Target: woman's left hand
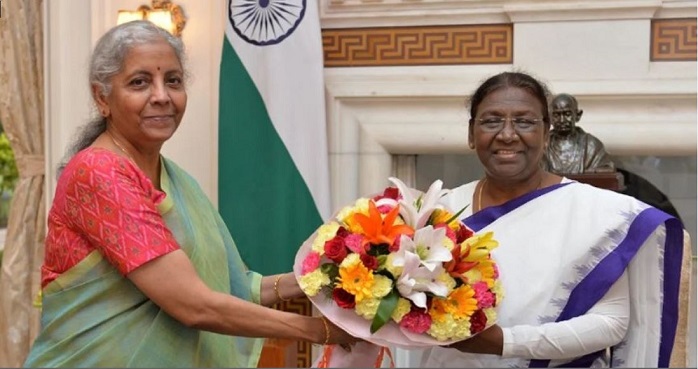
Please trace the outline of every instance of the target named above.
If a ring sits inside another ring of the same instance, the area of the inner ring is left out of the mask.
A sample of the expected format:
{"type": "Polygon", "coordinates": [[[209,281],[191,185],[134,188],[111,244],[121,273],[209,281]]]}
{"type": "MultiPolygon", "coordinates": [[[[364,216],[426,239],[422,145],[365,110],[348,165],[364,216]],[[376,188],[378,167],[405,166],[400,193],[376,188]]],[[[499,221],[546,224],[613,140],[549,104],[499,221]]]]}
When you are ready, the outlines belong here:
{"type": "Polygon", "coordinates": [[[454,348],[462,352],[486,354],[502,355],[503,345],[503,335],[502,328],[495,324],[471,338],[457,342],[446,347],[454,348]]]}
{"type": "Polygon", "coordinates": [[[262,279],[262,283],[261,304],[265,306],[271,306],[280,302],[285,301],[304,296],[305,295],[298,284],[294,274],[291,272],[282,274],[267,276],[262,279]]]}

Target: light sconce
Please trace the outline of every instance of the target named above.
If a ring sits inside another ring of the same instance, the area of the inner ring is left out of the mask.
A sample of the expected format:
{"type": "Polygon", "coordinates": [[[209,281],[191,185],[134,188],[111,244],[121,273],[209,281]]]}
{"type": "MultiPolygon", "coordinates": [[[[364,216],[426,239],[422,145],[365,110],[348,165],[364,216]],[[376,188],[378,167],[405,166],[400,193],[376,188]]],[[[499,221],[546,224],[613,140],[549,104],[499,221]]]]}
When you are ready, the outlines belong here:
{"type": "Polygon", "coordinates": [[[168,0],[151,0],[152,8],[147,5],[142,5],[136,10],[119,10],[116,24],[120,24],[136,20],[148,20],[178,37],[181,37],[181,33],[186,23],[186,18],[180,6],[174,4],[168,0]]]}

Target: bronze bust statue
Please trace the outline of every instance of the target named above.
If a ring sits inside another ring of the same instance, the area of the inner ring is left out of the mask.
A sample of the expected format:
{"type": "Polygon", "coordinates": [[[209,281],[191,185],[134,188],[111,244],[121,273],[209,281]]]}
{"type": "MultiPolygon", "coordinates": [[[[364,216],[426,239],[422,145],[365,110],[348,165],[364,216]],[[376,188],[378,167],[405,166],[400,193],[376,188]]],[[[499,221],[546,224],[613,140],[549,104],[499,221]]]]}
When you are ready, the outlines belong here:
{"type": "Polygon", "coordinates": [[[544,165],[549,171],[559,174],[577,174],[593,172],[615,172],[615,167],[603,144],[599,139],[577,126],[583,112],[578,106],[576,98],[566,93],[562,93],[555,96],[551,103],[552,129],[550,133],[550,137],[544,159],[544,165]]]}

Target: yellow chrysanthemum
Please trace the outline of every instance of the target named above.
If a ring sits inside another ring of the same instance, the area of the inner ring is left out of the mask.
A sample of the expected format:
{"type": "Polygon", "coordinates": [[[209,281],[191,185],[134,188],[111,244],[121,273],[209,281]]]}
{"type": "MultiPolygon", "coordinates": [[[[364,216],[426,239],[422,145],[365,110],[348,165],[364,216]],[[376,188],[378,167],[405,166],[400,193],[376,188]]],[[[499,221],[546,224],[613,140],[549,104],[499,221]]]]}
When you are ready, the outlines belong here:
{"type": "Polygon", "coordinates": [[[394,266],[393,263],[396,253],[390,253],[387,257],[384,266],[385,269],[393,275],[393,277],[397,278],[402,274],[403,268],[402,266],[394,266]]]}
{"type": "Polygon", "coordinates": [[[324,255],[324,248],[325,242],[335,237],[336,233],[339,228],[339,224],[335,222],[331,222],[323,225],[318,228],[317,235],[312,244],[312,250],[316,252],[321,256],[324,255]]]}
{"type": "Polygon", "coordinates": [[[470,336],[470,323],[468,319],[454,319],[453,316],[446,314],[443,319],[439,321],[435,320],[432,320],[432,324],[427,333],[429,334],[439,341],[445,341],[451,339],[458,339],[456,340],[467,338],[470,336]]]}
{"type": "Polygon", "coordinates": [[[367,298],[356,302],[355,310],[357,314],[369,320],[374,318],[380,304],[381,299],[371,298],[367,298]]]}
{"type": "Polygon", "coordinates": [[[407,299],[400,297],[398,300],[396,307],[391,315],[391,317],[394,321],[399,323],[406,314],[410,312],[411,308],[411,304],[410,303],[407,299]]]}
{"type": "Polygon", "coordinates": [[[477,309],[477,299],[474,298],[475,292],[469,285],[463,285],[456,289],[447,297],[448,305],[447,310],[456,318],[469,318],[477,309]]]}
{"type": "Polygon", "coordinates": [[[373,286],[371,290],[372,297],[380,299],[385,296],[391,291],[393,287],[393,283],[391,279],[382,275],[375,274],[374,277],[374,282],[373,286]]]}
{"type": "Polygon", "coordinates": [[[299,281],[299,285],[304,292],[309,296],[315,296],[319,292],[322,287],[330,284],[329,278],[326,274],[322,273],[320,269],[316,269],[315,271],[302,275],[299,281]]]}
{"type": "Polygon", "coordinates": [[[491,250],[498,247],[498,241],[493,238],[494,233],[490,231],[483,234],[476,234],[466,240],[461,244],[463,249],[470,252],[463,260],[469,262],[484,260],[488,258],[491,250]]]}
{"type": "Polygon", "coordinates": [[[349,268],[361,263],[362,263],[360,259],[360,255],[355,253],[349,253],[345,258],[340,264],[339,268],[349,268]]]}
{"type": "Polygon", "coordinates": [[[355,296],[355,300],[357,303],[361,301],[365,298],[369,298],[373,295],[371,290],[375,282],[373,273],[368,269],[361,262],[357,263],[352,263],[344,267],[344,261],[339,269],[339,277],[337,287],[341,288],[355,296]]]}
{"type": "Polygon", "coordinates": [[[496,322],[497,317],[497,313],[495,309],[493,308],[484,308],[483,311],[487,319],[487,324],[488,326],[496,322]]]}
{"type": "Polygon", "coordinates": [[[350,232],[360,234],[363,230],[360,224],[353,219],[354,214],[360,213],[361,214],[368,215],[368,208],[369,198],[358,198],[353,206],[347,206],[342,209],[338,214],[336,218],[342,223],[346,224],[347,228],[350,232]]]}
{"type": "Polygon", "coordinates": [[[444,284],[445,284],[449,292],[450,293],[456,286],[456,282],[454,278],[450,276],[448,272],[442,272],[436,279],[444,284]]]}
{"type": "Polygon", "coordinates": [[[498,278],[494,283],[493,287],[491,287],[491,291],[496,295],[496,300],[498,306],[500,302],[504,298],[505,294],[500,280],[498,278]]]}

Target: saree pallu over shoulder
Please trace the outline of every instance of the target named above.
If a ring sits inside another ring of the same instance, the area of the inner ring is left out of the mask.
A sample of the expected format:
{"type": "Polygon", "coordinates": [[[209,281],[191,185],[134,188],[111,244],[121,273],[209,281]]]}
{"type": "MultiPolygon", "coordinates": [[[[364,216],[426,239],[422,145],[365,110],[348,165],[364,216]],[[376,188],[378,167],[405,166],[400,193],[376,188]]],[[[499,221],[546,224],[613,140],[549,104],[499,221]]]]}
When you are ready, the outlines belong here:
{"type": "MultiPolygon", "coordinates": [[[[46,286],[43,293],[42,329],[25,363],[29,367],[256,367],[263,343],[261,339],[228,336],[186,327],[168,315],[144,295],[95,250],[74,267],[46,286]]],[[[159,205],[159,210],[183,251],[187,254],[202,280],[212,289],[258,303],[262,276],[247,270],[222,219],[193,178],[172,162],[163,157],[161,183],[168,197],[159,205]]]]}
{"type": "MultiPolygon", "coordinates": [[[[505,296],[498,313],[498,323],[503,327],[526,325],[534,326],[567,320],[584,314],[595,305],[625,272],[628,276],[631,320],[625,337],[611,349],[612,358],[602,358],[603,351],[558,360],[533,360],[511,357],[495,357],[491,355],[451,354],[449,360],[458,360],[458,366],[521,367],[569,366],[576,367],[606,365],[617,367],[667,367],[674,342],[678,313],[678,295],[683,242],[682,226],[678,220],[659,210],[630,197],[576,182],[568,182],[533,192],[499,206],[485,209],[464,219],[465,223],[476,231],[494,231],[500,245],[492,254],[498,263],[505,296]]],[[[473,185],[465,185],[463,194],[454,189],[459,207],[472,196],[473,185]]]]}

